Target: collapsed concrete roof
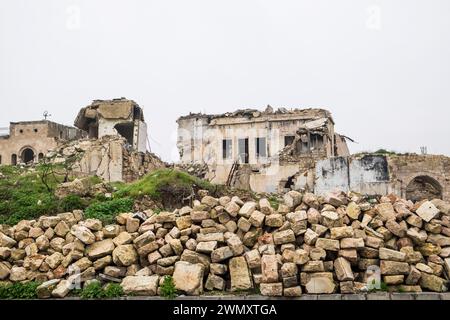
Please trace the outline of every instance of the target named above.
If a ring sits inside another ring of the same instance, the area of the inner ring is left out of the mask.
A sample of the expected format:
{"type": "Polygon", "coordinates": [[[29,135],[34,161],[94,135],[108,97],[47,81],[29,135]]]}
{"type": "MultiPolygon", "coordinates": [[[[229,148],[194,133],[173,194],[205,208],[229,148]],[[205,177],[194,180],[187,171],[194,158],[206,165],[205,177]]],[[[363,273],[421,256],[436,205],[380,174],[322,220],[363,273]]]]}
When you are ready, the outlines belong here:
{"type": "Polygon", "coordinates": [[[139,109],[137,113],[143,122],[143,114],[142,110],[139,106],[135,101],[124,98],[119,99],[105,100],[94,100],[91,105],[85,107],[80,110],[75,120],[74,125],[79,128],[83,130],[88,130],[88,126],[90,122],[99,120],[97,118],[101,118],[113,120],[128,120],[133,117],[133,113],[136,113],[135,109],[139,109]]]}
{"type": "Polygon", "coordinates": [[[299,116],[306,119],[313,119],[328,118],[334,123],[331,113],[327,110],[318,108],[298,109],[298,108],[293,109],[289,109],[281,107],[276,110],[274,110],[269,104],[264,111],[260,111],[256,109],[240,109],[233,112],[229,112],[221,114],[212,114],[210,115],[202,113],[191,113],[185,116],[179,117],[177,121],[182,120],[195,118],[199,118],[208,119],[209,122],[214,119],[223,118],[241,118],[254,119],[266,116],[288,115],[299,116]]]}

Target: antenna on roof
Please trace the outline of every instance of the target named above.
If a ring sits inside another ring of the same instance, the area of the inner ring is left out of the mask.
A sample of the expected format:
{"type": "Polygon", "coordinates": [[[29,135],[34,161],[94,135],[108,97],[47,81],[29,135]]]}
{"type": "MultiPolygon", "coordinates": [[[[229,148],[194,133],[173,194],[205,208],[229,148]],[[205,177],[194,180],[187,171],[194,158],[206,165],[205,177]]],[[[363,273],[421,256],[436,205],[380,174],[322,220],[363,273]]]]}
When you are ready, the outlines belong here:
{"type": "Polygon", "coordinates": [[[48,111],[44,111],[43,116],[45,121],[46,120],[48,120],[46,119],[52,116],[48,111]]]}
{"type": "Polygon", "coordinates": [[[428,153],[427,146],[422,146],[421,148],[420,146],[421,152],[422,155],[427,155],[428,153]]]}

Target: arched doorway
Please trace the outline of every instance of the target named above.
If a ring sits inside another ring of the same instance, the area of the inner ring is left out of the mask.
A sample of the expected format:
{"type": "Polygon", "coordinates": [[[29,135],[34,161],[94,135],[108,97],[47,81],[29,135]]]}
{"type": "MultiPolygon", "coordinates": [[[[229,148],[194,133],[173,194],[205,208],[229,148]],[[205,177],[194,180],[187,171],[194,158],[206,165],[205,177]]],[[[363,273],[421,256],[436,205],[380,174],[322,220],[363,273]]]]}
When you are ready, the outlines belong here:
{"type": "Polygon", "coordinates": [[[439,182],[435,179],[429,176],[418,176],[413,179],[408,185],[406,189],[406,199],[416,202],[426,199],[430,200],[435,199],[442,199],[443,188],[439,182]]]}
{"type": "Polygon", "coordinates": [[[11,157],[11,165],[17,165],[17,156],[16,154],[12,154],[11,157]]]}
{"type": "Polygon", "coordinates": [[[28,164],[34,162],[35,155],[33,150],[30,148],[26,148],[22,151],[21,156],[21,160],[23,163],[28,164]]]}

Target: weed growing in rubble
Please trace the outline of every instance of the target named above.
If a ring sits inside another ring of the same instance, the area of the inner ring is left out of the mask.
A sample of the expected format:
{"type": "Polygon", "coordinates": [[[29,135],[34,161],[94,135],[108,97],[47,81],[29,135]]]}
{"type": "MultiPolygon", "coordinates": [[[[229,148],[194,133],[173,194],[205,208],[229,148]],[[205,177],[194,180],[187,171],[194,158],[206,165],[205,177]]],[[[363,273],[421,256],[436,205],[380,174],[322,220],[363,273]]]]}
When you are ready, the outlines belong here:
{"type": "Polygon", "coordinates": [[[113,298],[117,298],[123,296],[124,294],[122,287],[119,284],[113,283],[108,284],[103,288],[100,282],[93,282],[86,286],[86,287],[79,291],[78,295],[83,299],[92,299],[113,298]]]}
{"type": "Polygon", "coordinates": [[[134,202],[132,198],[127,197],[123,198],[112,199],[107,201],[94,203],[88,207],[85,211],[85,217],[88,218],[99,219],[105,223],[109,223],[113,222],[116,215],[120,213],[128,212],[132,211],[133,206],[134,202]]]}
{"type": "Polygon", "coordinates": [[[120,297],[124,295],[123,289],[119,284],[115,283],[109,283],[104,289],[104,294],[105,298],[115,298],[120,297]]]}
{"type": "Polygon", "coordinates": [[[162,296],[168,299],[174,299],[176,296],[177,295],[177,291],[174,284],[173,279],[171,276],[166,276],[164,279],[162,286],[160,287],[161,291],[161,296],[162,296]]]}
{"type": "Polygon", "coordinates": [[[104,291],[100,282],[93,282],[84,287],[80,292],[79,295],[82,299],[98,299],[103,298],[104,291]]]}
{"type": "Polygon", "coordinates": [[[0,299],[36,299],[37,297],[36,290],[40,283],[32,281],[34,282],[18,283],[6,284],[0,285],[0,299]]]}
{"type": "Polygon", "coordinates": [[[278,198],[274,196],[270,196],[268,199],[268,200],[270,203],[273,209],[276,210],[278,209],[279,205],[280,202],[278,198]]]}

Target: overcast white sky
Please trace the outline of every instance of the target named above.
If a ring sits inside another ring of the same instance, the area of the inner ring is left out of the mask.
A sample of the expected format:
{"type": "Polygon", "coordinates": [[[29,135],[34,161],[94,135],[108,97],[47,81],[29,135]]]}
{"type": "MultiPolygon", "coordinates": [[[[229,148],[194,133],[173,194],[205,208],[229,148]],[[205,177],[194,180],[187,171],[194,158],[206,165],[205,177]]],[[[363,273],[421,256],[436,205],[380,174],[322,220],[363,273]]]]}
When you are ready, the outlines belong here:
{"type": "Polygon", "coordinates": [[[337,130],[357,140],[358,144],[350,144],[351,151],[375,150],[381,147],[403,152],[420,152],[420,146],[427,146],[429,153],[450,154],[450,1],[444,0],[205,0],[84,0],[0,0],[0,127],[6,127],[10,121],[40,120],[45,109],[52,114],[51,120],[71,125],[79,109],[94,100],[124,97],[135,100],[144,108],[153,151],[170,161],[176,154],[176,120],[178,116],[193,112],[220,113],[246,107],[263,109],[268,103],[274,107],[325,107],[333,113],[337,130]]]}

